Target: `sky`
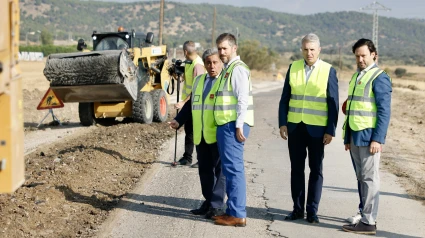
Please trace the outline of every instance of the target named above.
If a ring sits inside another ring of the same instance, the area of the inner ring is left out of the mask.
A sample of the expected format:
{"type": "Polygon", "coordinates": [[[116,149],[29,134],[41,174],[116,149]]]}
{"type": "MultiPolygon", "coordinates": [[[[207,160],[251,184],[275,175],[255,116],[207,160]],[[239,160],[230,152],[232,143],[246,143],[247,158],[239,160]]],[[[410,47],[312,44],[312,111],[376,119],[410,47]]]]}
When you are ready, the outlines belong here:
{"type": "MultiPolygon", "coordinates": [[[[241,7],[248,6],[252,6],[270,9],[274,11],[305,15],[317,13],[345,11],[360,11],[360,8],[371,5],[374,1],[370,0],[289,0],[235,0],[231,1],[227,0],[215,0],[211,1],[201,0],[174,0],[174,2],[193,3],[228,4],[241,7]]],[[[425,19],[425,0],[381,0],[377,2],[392,10],[390,11],[378,11],[379,16],[383,16],[401,18],[420,18],[425,19]]],[[[104,0],[102,1],[125,2],[143,2],[143,0],[104,0]]],[[[367,12],[372,13],[372,11],[364,11],[367,12]]]]}

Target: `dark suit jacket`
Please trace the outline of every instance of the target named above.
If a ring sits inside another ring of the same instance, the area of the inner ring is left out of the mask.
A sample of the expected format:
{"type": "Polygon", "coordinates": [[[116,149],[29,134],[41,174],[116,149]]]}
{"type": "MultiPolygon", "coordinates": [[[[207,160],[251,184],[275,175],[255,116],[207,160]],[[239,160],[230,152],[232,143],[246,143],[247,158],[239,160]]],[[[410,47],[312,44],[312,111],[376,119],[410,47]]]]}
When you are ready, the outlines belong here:
{"type": "MultiPolygon", "coordinates": [[[[359,131],[352,131],[349,126],[348,121],[346,127],[346,134],[344,140],[344,144],[350,144],[350,137],[352,136],[354,144],[357,146],[370,146],[371,141],[375,141],[381,143],[379,144],[384,144],[390,119],[391,109],[391,101],[392,85],[389,76],[385,73],[381,73],[372,83],[372,91],[374,92],[377,109],[377,121],[375,129],[369,128],[359,131]]],[[[349,117],[349,108],[347,108],[347,113],[349,117]]]]}
{"type": "Polygon", "coordinates": [[[191,99],[189,99],[184,105],[180,111],[179,112],[174,119],[179,123],[179,128],[183,126],[186,122],[187,120],[191,119],[192,115],[191,103],[191,99]]]}
{"type": "MultiPolygon", "coordinates": [[[[325,133],[330,135],[335,136],[335,132],[337,124],[339,108],[338,80],[336,74],[336,70],[332,67],[330,71],[328,79],[327,92],[328,118],[327,126],[321,126],[307,125],[307,129],[309,133],[312,137],[323,137],[325,133]]],[[[288,133],[291,133],[297,127],[298,123],[292,123],[287,121],[288,112],[289,108],[289,103],[291,95],[291,88],[289,82],[290,69],[292,65],[290,65],[286,75],[284,86],[279,106],[279,127],[284,126],[288,126],[288,133]]]]}

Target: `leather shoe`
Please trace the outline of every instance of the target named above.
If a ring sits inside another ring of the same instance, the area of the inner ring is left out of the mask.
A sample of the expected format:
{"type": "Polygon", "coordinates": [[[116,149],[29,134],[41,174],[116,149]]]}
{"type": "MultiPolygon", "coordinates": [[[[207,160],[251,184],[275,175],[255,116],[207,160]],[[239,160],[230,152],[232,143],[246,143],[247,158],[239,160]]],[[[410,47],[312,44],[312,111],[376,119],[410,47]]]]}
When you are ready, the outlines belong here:
{"type": "Polygon", "coordinates": [[[205,218],[208,219],[212,219],[212,217],[217,217],[225,214],[223,210],[218,208],[212,208],[212,206],[206,214],[205,213],[205,218]]]}
{"type": "Polygon", "coordinates": [[[206,215],[210,208],[210,204],[205,201],[204,201],[200,208],[196,209],[190,210],[191,213],[195,215],[206,215]]]}
{"type": "Polygon", "coordinates": [[[300,212],[294,211],[292,212],[285,217],[285,220],[292,220],[303,219],[304,217],[304,212],[300,212]]]}
{"type": "Polygon", "coordinates": [[[317,215],[307,215],[307,220],[309,223],[313,223],[315,224],[319,223],[319,219],[317,215]]]}
{"type": "Polygon", "coordinates": [[[182,157],[177,163],[177,165],[190,166],[192,162],[193,161],[191,161],[184,157],[182,157]]]}
{"type": "Polygon", "coordinates": [[[234,217],[229,215],[229,216],[226,217],[222,219],[219,219],[215,220],[215,224],[218,225],[227,226],[244,227],[246,226],[246,218],[240,218],[234,217]]]}
{"type": "Polygon", "coordinates": [[[224,219],[228,217],[229,215],[225,213],[226,214],[215,216],[214,215],[211,219],[213,220],[224,219]]]}
{"type": "Polygon", "coordinates": [[[199,168],[198,163],[197,161],[196,163],[191,165],[191,168],[199,168]]]}
{"type": "Polygon", "coordinates": [[[372,225],[366,224],[360,221],[358,223],[353,225],[351,224],[347,225],[343,225],[342,229],[347,232],[355,233],[360,234],[375,235],[376,233],[377,228],[376,225],[372,225]]]}

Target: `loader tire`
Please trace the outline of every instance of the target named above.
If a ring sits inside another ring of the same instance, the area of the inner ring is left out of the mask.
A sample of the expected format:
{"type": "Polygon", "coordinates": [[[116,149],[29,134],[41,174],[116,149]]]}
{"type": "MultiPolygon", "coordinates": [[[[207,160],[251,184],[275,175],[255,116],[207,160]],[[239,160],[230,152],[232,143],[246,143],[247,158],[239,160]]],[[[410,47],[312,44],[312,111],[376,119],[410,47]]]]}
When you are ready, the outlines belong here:
{"type": "Polygon", "coordinates": [[[136,101],[134,101],[132,106],[133,118],[135,122],[148,124],[152,123],[153,117],[153,104],[152,95],[148,92],[139,92],[136,101]]]}
{"type": "Polygon", "coordinates": [[[93,103],[79,103],[79,108],[78,106],[80,122],[83,126],[90,126],[95,124],[94,112],[93,103]]]}
{"type": "Polygon", "coordinates": [[[164,122],[167,120],[168,116],[168,109],[169,111],[167,98],[164,90],[162,89],[157,89],[153,91],[152,90],[153,106],[153,121],[158,122],[164,122]]]}

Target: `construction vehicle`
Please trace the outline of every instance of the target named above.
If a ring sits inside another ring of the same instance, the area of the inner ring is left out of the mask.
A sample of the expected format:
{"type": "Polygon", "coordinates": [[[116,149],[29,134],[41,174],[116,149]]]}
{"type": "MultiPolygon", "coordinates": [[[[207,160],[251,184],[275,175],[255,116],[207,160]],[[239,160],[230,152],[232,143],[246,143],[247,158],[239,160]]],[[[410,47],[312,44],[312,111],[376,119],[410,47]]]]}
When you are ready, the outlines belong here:
{"type": "Polygon", "coordinates": [[[19,16],[19,0],[6,0],[0,2],[0,32],[1,30],[0,39],[0,110],[1,114],[0,119],[0,193],[12,193],[24,183],[24,147],[23,140],[24,136],[23,129],[23,111],[22,82],[18,63],[19,41],[19,25],[20,21],[19,16]]]}
{"type": "Polygon", "coordinates": [[[163,122],[168,118],[168,96],[166,92],[170,84],[168,72],[168,63],[165,45],[153,46],[153,33],[143,34],[137,33],[133,30],[128,31],[120,29],[116,32],[97,33],[95,30],[92,35],[93,45],[93,51],[86,50],[86,43],[79,39],[77,49],[82,52],[49,55],[47,59],[44,74],[50,82],[50,87],[64,103],[79,102],[79,117],[82,125],[89,126],[98,123],[102,124],[114,121],[116,117],[128,118],[140,123],[163,122]]]}

